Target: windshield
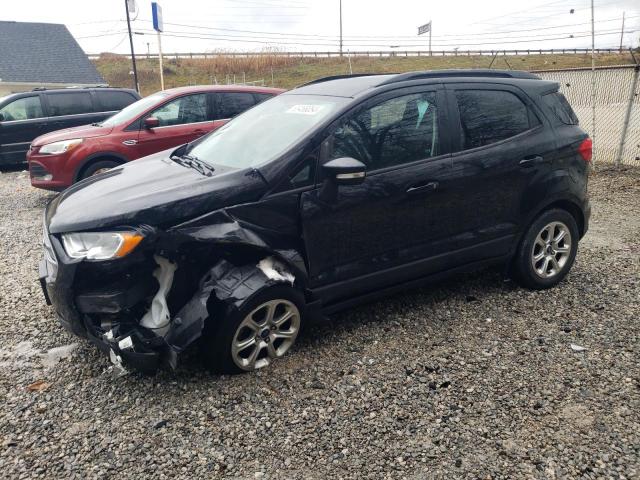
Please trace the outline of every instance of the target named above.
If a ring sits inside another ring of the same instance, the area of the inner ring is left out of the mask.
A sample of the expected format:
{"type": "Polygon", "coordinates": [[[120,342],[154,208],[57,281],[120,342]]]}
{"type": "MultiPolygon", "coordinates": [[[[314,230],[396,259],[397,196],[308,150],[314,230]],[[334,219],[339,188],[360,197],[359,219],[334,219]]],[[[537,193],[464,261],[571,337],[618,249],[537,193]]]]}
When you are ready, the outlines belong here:
{"type": "Polygon", "coordinates": [[[190,150],[188,154],[213,165],[220,165],[239,169],[260,166],[275,159],[300,140],[303,136],[351,99],[337,97],[302,95],[288,95],[284,94],[270,99],[250,109],[223,126],[190,150]]]}
{"type": "Polygon", "coordinates": [[[100,125],[111,127],[134,120],[137,117],[145,111],[163,100],[169,95],[161,92],[141,99],[129,105],[119,112],[103,121],[100,125]]]}

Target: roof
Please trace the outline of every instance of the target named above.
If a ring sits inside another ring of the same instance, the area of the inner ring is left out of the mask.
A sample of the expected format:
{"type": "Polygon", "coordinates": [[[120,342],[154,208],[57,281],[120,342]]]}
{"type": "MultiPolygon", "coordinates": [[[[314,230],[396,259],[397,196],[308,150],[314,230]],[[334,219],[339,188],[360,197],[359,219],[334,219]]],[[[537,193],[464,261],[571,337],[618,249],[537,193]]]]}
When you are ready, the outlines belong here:
{"type": "Polygon", "coordinates": [[[285,89],[258,86],[236,85],[200,85],[196,86],[190,86],[176,87],[164,90],[165,93],[173,95],[176,94],[191,93],[205,91],[241,92],[258,93],[279,94],[285,92],[285,89]]]}
{"type": "Polygon", "coordinates": [[[537,76],[528,72],[505,70],[471,69],[461,69],[459,70],[438,70],[379,75],[373,74],[358,74],[321,78],[300,86],[290,92],[294,94],[301,94],[354,97],[376,87],[386,86],[405,82],[420,81],[434,83],[444,83],[454,81],[503,83],[514,84],[529,84],[529,82],[542,82],[537,76]]]}
{"type": "Polygon", "coordinates": [[[96,84],[105,84],[104,80],[64,24],[0,21],[0,82],[25,83],[96,84]]]}
{"type": "Polygon", "coordinates": [[[299,94],[322,95],[348,97],[353,97],[367,89],[374,87],[396,75],[369,75],[355,76],[329,79],[325,81],[317,80],[308,84],[303,85],[289,92],[293,94],[299,94]]]}

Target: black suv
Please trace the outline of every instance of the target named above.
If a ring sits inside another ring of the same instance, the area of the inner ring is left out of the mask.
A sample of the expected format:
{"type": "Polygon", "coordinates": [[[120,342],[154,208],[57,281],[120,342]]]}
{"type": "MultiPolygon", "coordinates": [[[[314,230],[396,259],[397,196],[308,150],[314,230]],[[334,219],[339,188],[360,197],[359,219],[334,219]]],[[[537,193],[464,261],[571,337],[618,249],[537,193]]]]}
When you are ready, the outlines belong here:
{"type": "Polygon", "coordinates": [[[41,135],[54,131],[102,121],[118,111],[141,98],[135,90],[100,87],[94,88],[38,89],[33,91],[13,94],[0,98],[0,165],[26,162],[26,154],[32,140],[41,135]]]}
{"type": "Polygon", "coordinates": [[[153,371],[160,362],[175,366],[179,354],[198,338],[207,366],[222,372],[248,371],[265,366],[291,349],[305,321],[456,273],[499,263],[526,288],[542,289],[554,286],[568,274],[590,217],[587,187],[592,145],[556,84],[524,72],[465,70],[324,78],[277,96],[243,113],[218,130],[189,144],[157,154],[75,184],[49,203],[44,220],[44,259],[40,265],[41,283],[61,322],[73,333],[90,338],[117,364],[153,371]]]}

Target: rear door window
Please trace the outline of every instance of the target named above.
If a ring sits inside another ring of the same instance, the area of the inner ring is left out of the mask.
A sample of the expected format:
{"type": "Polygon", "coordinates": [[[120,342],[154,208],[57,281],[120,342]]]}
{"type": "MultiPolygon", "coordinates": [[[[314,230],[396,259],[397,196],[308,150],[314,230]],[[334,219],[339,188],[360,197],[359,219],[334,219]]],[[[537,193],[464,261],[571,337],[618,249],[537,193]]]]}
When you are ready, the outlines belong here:
{"type": "Polygon", "coordinates": [[[4,121],[26,120],[31,119],[40,118],[44,116],[40,98],[37,94],[33,96],[20,98],[6,105],[0,109],[0,113],[4,121]]]}
{"type": "Polygon", "coordinates": [[[217,93],[213,94],[215,99],[215,119],[226,119],[234,117],[255,105],[254,95],[250,93],[232,92],[226,93],[217,93]]]}
{"type": "Polygon", "coordinates": [[[578,125],[579,121],[575,113],[563,94],[559,92],[555,92],[542,96],[543,101],[547,107],[551,110],[556,118],[561,122],[568,125],[578,125]]]}
{"type": "Polygon", "coordinates": [[[528,130],[541,123],[538,119],[516,95],[508,91],[496,90],[457,90],[455,94],[460,115],[461,133],[461,142],[463,149],[470,149],[492,144],[510,138],[528,130]]]}
{"type": "Polygon", "coordinates": [[[86,113],[90,113],[94,111],[90,92],[65,92],[63,93],[53,93],[47,94],[47,98],[50,116],[59,116],[81,114],[86,113]]]}
{"type": "Polygon", "coordinates": [[[137,100],[133,96],[126,92],[120,91],[106,91],[98,90],[94,92],[101,106],[101,110],[106,112],[113,111],[118,111],[137,100]]]}

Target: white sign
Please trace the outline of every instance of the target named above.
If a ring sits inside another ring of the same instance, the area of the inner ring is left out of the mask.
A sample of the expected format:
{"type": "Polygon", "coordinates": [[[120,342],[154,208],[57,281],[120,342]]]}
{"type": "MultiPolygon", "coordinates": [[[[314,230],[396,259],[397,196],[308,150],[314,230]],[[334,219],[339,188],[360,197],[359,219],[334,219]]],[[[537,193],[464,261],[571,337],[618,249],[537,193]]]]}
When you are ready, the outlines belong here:
{"type": "Polygon", "coordinates": [[[306,115],[314,115],[318,113],[323,107],[322,105],[302,104],[297,104],[299,105],[294,105],[287,110],[287,113],[301,114],[306,115]]]}
{"type": "Polygon", "coordinates": [[[431,31],[431,24],[432,22],[431,21],[426,24],[423,25],[418,28],[418,35],[423,35],[421,34],[427,33],[431,31]]]}

